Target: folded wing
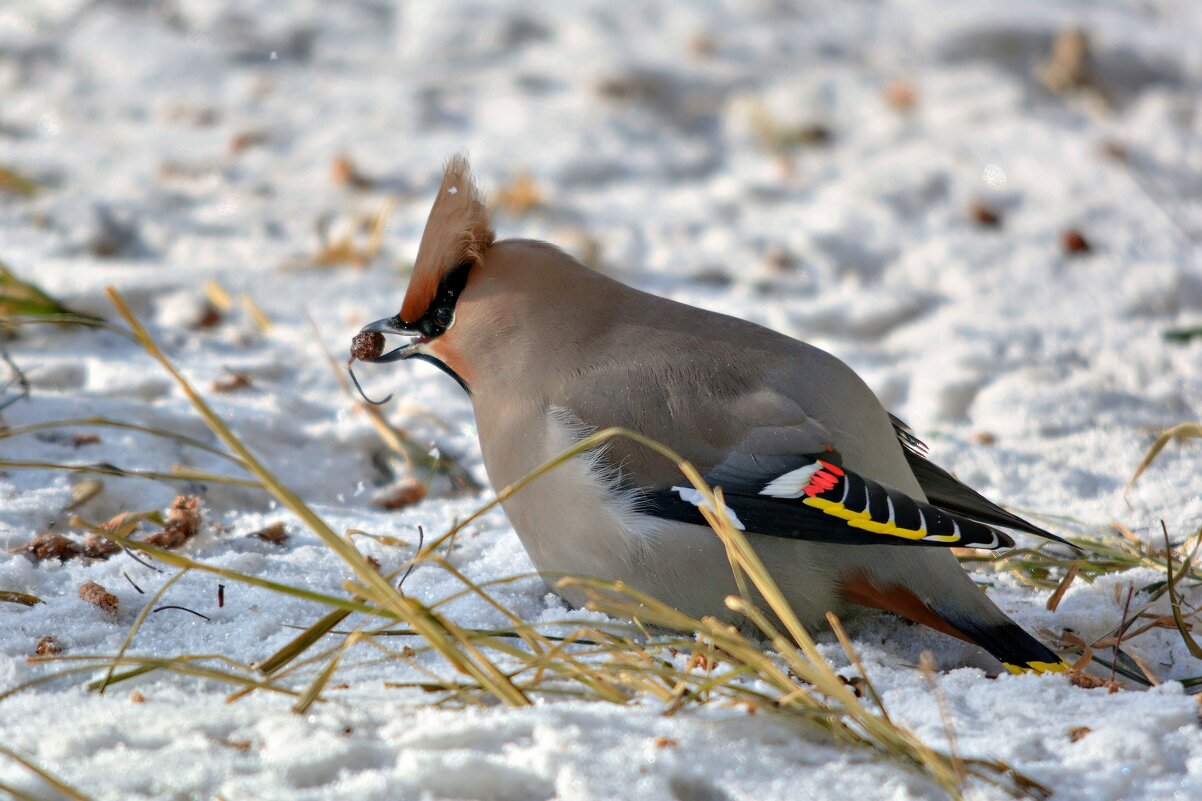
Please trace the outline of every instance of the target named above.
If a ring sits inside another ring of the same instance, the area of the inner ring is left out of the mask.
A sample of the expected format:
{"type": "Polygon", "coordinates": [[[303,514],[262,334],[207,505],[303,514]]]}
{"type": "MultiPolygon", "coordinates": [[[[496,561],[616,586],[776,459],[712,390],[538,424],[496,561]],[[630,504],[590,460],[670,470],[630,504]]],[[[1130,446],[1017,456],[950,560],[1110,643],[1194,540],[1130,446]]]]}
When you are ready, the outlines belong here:
{"type": "MultiPolygon", "coordinates": [[[[705,480],[721,488],[732,523],[744,530],[770,536],[854,545],[867,544],[918,545],[991,549],[1015,544],[1009,536],[991,526],[916,499],[838,465],[838,454],[832,451],[817,455],[802,455],[786,459],[778,455],[764,461],[747,454],[737,454],[708,473],[705,480]],[[769,469],[756,475],[750,467],[759,462],[769,469]]],[[[701,512],[702,498],[692,487],[678,486],[645,494],[642,512],[682,522],[706,524],[701,512]]]]}

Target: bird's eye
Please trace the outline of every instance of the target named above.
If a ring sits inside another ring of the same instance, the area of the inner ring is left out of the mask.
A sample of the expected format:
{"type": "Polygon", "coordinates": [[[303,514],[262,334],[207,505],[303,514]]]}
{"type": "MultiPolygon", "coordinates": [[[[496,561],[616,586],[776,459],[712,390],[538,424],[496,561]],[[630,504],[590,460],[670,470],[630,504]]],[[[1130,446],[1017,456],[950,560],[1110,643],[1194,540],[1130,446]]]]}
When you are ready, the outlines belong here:
{"type": "Polygon", "coordinates": [[[449,326],[453,320],[454,316],[453,311],[449,306],[439,306],[434,312],[433,318],[435,323],[440,327],[445,328],[449,326]]]}

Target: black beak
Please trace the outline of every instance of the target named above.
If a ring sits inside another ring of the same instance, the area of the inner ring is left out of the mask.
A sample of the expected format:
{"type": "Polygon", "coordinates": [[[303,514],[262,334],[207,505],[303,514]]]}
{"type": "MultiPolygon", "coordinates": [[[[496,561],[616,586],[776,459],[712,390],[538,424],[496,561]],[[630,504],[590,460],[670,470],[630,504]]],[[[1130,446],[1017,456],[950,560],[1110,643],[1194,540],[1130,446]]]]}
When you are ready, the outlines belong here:
{"type": "MultiPolygon", "coordinates": [[[[417,336],[422,333],[418,330],[407,326],[398,316],[375,321],[363,327],[360,333],[370,333],[393,334],[405,336],[417,336]]],[[[385,363],[399,361],[413,356],[418,352],[415,343],[409,343],[386,353],[377,358],[372,360],[372,363],[385,363]]]]}
{"type": "Polygon", "coordinates": [[[421,333],[415,329],[409,327],[402,321],[398,315],[390,318],[381,319],[368,324],[361,329],[361,333],[393,333],[403,335],[416,335],[421,333]]]}

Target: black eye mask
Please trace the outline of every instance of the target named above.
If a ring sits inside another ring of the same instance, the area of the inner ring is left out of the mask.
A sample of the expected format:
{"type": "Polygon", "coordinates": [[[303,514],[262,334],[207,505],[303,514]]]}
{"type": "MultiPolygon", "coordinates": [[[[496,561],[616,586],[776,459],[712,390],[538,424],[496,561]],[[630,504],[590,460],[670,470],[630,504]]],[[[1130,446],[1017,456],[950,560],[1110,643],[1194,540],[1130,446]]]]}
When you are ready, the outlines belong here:
{"type": "Polygon", "coordinates": [[[465,262],[452,269],[441,281],[435,297],[421,318],[410,326],[428,339],[432,339],[444,333],[454,320],[454,310],[459,296],[466,285],[471,266],[471,262],[465,262]]]}

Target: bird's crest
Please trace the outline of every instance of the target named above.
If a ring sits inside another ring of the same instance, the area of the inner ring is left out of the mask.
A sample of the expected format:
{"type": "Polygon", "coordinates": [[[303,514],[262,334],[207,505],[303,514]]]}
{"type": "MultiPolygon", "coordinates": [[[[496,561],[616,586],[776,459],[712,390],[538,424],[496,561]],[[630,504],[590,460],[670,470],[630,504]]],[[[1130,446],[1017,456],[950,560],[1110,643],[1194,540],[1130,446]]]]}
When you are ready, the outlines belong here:
{"type": "Polygon", "coordinates": [[[447,163],[442,183],[429,215],[421,240],[411,280],[400,313],[401,320],[411,323],[421,318],[434,298],[443,279],[454,268],[465,263],[480,264],[485,251],[493,244],[495,237],[487,209],[471,175],[470,165],[465,155],[457,154],[447,163]]]}

